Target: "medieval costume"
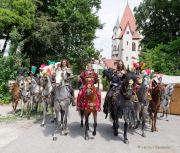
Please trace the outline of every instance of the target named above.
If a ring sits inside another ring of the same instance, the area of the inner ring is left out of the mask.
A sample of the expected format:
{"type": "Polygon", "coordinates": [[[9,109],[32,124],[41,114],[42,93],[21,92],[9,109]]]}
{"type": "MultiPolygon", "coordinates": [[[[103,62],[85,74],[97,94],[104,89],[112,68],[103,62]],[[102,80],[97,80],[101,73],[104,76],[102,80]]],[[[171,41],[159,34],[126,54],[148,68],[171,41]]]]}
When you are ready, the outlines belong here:
{"type": "MultiPolygon", "coordinates": [[[[82,83],[82,87],[80,89],[77,99],[77,108],[78,112],[80,110],[90,109],[90,105],[89,107],[88,102],[85,95],[88,87],[88,83],[93,85],[94,86],[94,84],[98,83],[98,77],[97,73],[96,73],[93,71],[85,71],[80,74],[80,79],[82,83]]],[[[100,94],[95,87],[94,88],[94,90],[93,88],[96,97],[95,106],[96,111],[100,111],[101,109],[100,110],[101,104],[101,96],[100,94]]]]}
{"type": "Polygon", "coordinates": [[[103,111],[106,115],[107,114],[110,112],[110,105],[112,98],[114,92],[119,89],[122,83],[126,76],[125,73],[126,73],[123,69],[122,71],[120,70],[115,70],[109,69],[104,71],[107,71],[105,72],[107,77],[110,82],[110,88],[106,95],[103,107],[104,108],[103,111]]]}

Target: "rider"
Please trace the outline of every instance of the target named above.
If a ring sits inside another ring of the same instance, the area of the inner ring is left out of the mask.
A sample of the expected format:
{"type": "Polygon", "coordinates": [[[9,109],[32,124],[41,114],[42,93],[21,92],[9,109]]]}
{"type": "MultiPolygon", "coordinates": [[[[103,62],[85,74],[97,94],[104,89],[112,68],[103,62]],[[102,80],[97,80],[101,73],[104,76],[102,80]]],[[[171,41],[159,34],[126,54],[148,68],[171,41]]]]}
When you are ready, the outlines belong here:
{"type": "Polygon", "coordinates": [[[110,109],[110,105],[111,99],[115,90],[117,90],[117,88],[119,88],[126,76],[126,74],[127,72],[123,61],[120,60],[117,64],[116,69],[110,72],[109,71],[109,76],[108,76],[110,83],[110,88],[106,95],[103,107],[104,108],[103,111],[106,115],[109,113],[110,109]]]}
{"type": "Polygon", "coordinates": [[[69,88],[69,89],[71,96],[72,106],[75,106],[75,102],[74,98],[75,100],[74,95],[74,91],[71,85],[70,79],[74,78],[73,77],[73,74],[68,61],[65,59],[63,59],[60,65],[60,67],[62,71],[66,71],[68,75],[68,78],[65,83],[69,88]]]}
{"type": "MultiPolygon", "coordinates": [[[[80,76],[80,81],[82,84],[82,85],[79,92],[77,99],[77,110],[80,110],[82,106],[81,107],[83,95],[85,94],[86,90],[86,83],[88,78],[91,78],[93,80],[93,84],[99,83],[97,82],[99,81],[98,78],[97,72],[96,74],[93,70],[92,64],[91,63],[87,64],[86,68],[87,70],[81,73],[80,76]]],[[[98,98],[99,103],[100,105],[101,99],[100,93],[96,90],[95,89],[96,93],[96,94],[98,98]]],[[[100,111],[100,106],[95,107],[97,108],[97,111],[100,111]]]]}

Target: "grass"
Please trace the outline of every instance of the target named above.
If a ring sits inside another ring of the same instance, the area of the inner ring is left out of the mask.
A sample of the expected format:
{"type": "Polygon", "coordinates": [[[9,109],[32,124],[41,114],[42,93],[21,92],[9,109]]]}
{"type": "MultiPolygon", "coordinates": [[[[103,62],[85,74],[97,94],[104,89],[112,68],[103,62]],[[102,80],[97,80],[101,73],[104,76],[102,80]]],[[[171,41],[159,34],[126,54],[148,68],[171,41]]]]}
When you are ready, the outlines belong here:
{"type": "MultiPolygon", "coordinates": [[[[23,120],[27,120],[26,110],[25,112],[24,110],[24,115],[21,117],[20,118],[21,110],[17,110],[15,114],[9,114],[5,116],[0,116],[0,123],[10,123],[23,120]]],[[[31,111],[31,115],[30,118],[34,120],[39,120],[42,116],[42,112],[31,111]]]]}

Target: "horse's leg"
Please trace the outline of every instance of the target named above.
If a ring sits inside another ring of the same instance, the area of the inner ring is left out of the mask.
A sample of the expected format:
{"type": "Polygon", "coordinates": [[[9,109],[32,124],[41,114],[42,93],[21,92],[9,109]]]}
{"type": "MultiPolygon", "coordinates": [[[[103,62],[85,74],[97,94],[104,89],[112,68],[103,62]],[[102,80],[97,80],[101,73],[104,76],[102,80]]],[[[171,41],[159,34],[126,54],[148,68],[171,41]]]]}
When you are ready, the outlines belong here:
{"type": "Polygon", "coordinates": [[[154,114],[154,131],[158,131],[157,126],[156,128],[157,115],[157,110],[154,114]]]}
{"type": "Polygon", "coordinates": [[[146,137],[145,132],[144,133],[146,119],[145,116],[146,116],[145,111],[144,109],[146,108],[143,108],[142,113],[141,120],[142,118],[142,136],[145,137],[146,137]]]}
{"type": "Polygon", "coordinates": [[[59,111],[61,112],[61,122],[60,126],[63,131],[64,129],[64,119],[65,111],[63,110],[59,111]]]}
{"type": "Polygon", "coordinates": [[[118,136],[118,126],[119,128],[118,122],[117,111],[115,111],[114,114],[113,129],[114,127],[114,136],[118,136]]]}
{"type": "Polygon", "coordinates": [[[32,106],[31,108],[31,102],[29,100],[27,103],[27,119],[30,120],[30,116],[31,110],[32,106]]]}
{"type": "Polygon", "coordinates": [[[163,107],[162,106],[163,112],[162,110],[162,115],[159,117],[164,117],[165,112],[165,108],[163,107]]]}
{"type": "Polygon", "coordinates": [[[14,112],[16,112],[17,104],[18,106],[19,99],[16,99],[14,108],[14,112]]]}
{"type": "MultiPolygon", "coordinates": [[[[97,111],[93,111],[94,123],[94,127],[93,136],[97,135],[96,134],[97,121],[97,111]]],[[[89,125],[88,124],[88,126],[89,126],[89,125]]]]}
{"type": "Polygon", "coordinates": [[[45,100],[43,100],[43,120],[41,124],[42,127],[44,127],[46,115],[46,111],[47,107],[46,109],[47,105],[45,100]]]}
{"type": "MultiPolygon", "coordinates": [[[[67,121],[68,113],[69,105],[67,105],[65,109],[65,113],[64,122],[64,127],[65,125],[64,130],[65,128],[64,134],[67,135],[68,134],[67,121]]],[[[68,101],[68,103],[69,103],[69,102],[68,101]]]]}
{"type": "Polygon", "coordinates": [[[129,142],[127,138],[127,134],[128,124],[125,120],[124,127],[124,143],[128,144],[129,142]]]}
{"type": "Polygon", "coordinates": [[[83,124],[84,112],[83,110],[80,110],[81,122],[80,128],[81,127],[83,127],[83,124]]]}
{"type": "Polygon", "coordinates": [[[59,126],[59,111],[56,109],[55,108],[56,120],[55,125],[56,127],[54,131],[53,137],[53,141],[56,141],[57,139],[56,135],[54,135],[58,132],[59,126]]]}
{"type": "Polygon", "coordinates": [[[91,112],[87,111],[84,111],[85,119],[85,140],[88,140],[89,139],[88,128],[88,119],[91,112]]]}
{"type": "Polygon", "coordinates": [[[24,102],[22,98],[21,100],[21,113],[20,117],[24,116],[23,115],[24,107],[24,102]]]}
{"type": "Polygon", "coordinates": [[[168,107],[165,112],[166,112],[166,121],[170,121],[168,119],[168,107]]]}

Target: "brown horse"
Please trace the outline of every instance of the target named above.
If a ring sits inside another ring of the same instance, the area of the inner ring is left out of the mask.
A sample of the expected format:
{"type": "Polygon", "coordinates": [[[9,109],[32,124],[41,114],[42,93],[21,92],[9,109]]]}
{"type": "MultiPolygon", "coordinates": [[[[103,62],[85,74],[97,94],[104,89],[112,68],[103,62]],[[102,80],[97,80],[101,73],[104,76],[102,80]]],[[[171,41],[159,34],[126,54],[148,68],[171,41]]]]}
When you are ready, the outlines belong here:
{"type": "Polygon", "coordinates": [[[12,106],[15,113],[17,106],[20,99],[20,90],[19,86],[17,82],[9,82],[9,90],[11,94],[12,106]]]}
{"type": "Polygon", "coordinates": [[[87,81],[87,82],[83,90],[84,90],[84,94],[82,95],[81,102],[81,107],[80,111],[81,115],[81,126],[83,126],[83,115],[85,118],[85,140],[88,140],[89,138],[88,129],[89,131],[89,117],[91,113],[93,114],[94,122],[94,130],[92,134],[93,134],[94,137],[96,135],[97,119],[97,102],[100,106],[100,101],[98,96],[97,93],[96,87],[95,87],[93,82],[89,77],[87,81]]]}
{"type": "Polygon", "coordinates": [[[152,88],[151,94],[152,100],[150,102],[149,106],[149,110],[151,121],[152,126],[151,129],[152,132],[157,131],[158,131],[156,125],[157,114],[160,107],[162,97],[164,92],[164,88],[162,84],[158,83],[158,85],[157,83],[153,89],[152,88]]]}

